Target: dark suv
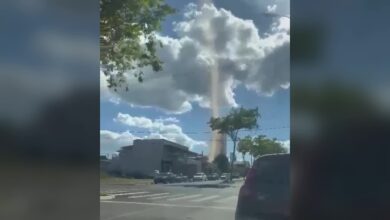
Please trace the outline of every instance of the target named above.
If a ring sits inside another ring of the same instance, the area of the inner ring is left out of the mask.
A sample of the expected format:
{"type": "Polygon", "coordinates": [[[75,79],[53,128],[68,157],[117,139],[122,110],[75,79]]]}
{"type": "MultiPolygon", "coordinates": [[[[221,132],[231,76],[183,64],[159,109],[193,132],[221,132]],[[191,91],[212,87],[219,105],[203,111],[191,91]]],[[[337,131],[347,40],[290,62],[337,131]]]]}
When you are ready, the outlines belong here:
{"type": "Polygon", "coordinates": [[[162,173],[156,174],[154,178],[154,182],[155,184],[162,183],[173,183],[177,181],[176,178],[176,176],[172,173],[168,172],[166,173],[162,173]]]}
{"type": "Polygon", "coordinates": [[[290,186],[289,182],[290,172],[290,154],[269,154],[257,158],[253,164],[252,168],[248,171],[244,185],[240,189],[236,211],[236,220],[253,220],[257,219],[266,220],[279,220],[289,219],[290,186]]]}

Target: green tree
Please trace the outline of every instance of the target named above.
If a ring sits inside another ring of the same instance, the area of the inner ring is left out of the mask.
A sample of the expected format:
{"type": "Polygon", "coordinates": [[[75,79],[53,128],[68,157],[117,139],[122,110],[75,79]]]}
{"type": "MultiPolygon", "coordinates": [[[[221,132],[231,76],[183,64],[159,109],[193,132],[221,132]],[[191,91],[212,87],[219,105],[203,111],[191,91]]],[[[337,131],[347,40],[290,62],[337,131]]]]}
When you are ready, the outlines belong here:
{"type": "Polygon", "coordinates": [[[252,137],[248,136],[245,137],[241,139],[240,137],[237,147],[237,151],[241,153],[243,158],[243,161],[245,161],[245,155],[250,152],[253,147],[253,142],[252,137]]]}
{"type": "MultiPolygon", "coordinates": [[[[212,130],[216,130],[220,133],[225,134],[232,140],[233,144],[233,153],[232,151],[233,158],[235,158],[236,146],[238,139],[238,134],[240,130],[245,129],[250,129],[257,128],[257,120],[260,116],[259,111],[258,113],[258,108],[250,109],[246,109],[242,107],[238,108],[232,108],[229,113],[229,114],[223,117],[215,117],[217,118],[211,117],[209,124],[212,130]]],[[[230,161],[231,172],[233,169],[234,159],[230,161]]]]}
{"type": "Polygon", "coordinates": [[[112,87],[116,89],[126,82],[124,71],[133,70],[139,81],[142,82],[143,72],[137,69],[148,66],[151,66],[154,71],[158,71],[162,70],[162,61],[157,57],[156,52],[158,46],[162,47],[162,43],[157,40],[155,33],[161,29],[161,23],[167,15],[174,13],[175,10],[161,0],[100,0],[100,59],[101,67],[105,75],[108,76],[108,87],[112,87]]]}
{"type": "Polygon", "coordinates": [[[229,170],[229,162],[227,156],[224,154],[218,154],[220,155],[216,156],[213,162],[221,173],[226,172],[230,171],[229,170]]]}
{"type": "Polygon", "coordinates": [[[270,139],[263,135],[260,135],[255,138],[254,139],[254,143],[253,147],[251,151],[251,154],[256,157],[259,156],[267,154],[282,153],[286,153],[287,151],[287,149],[283,148],[283,146],[275,139],[270,139]]]}

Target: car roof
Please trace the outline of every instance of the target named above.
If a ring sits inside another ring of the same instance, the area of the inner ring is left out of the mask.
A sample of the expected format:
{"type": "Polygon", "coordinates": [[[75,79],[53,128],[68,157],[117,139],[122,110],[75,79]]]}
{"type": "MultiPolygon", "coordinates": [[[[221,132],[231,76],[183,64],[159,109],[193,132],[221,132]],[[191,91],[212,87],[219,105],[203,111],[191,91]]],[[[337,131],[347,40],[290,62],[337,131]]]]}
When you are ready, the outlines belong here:
{"type": "Polygon", "coordinates": [[[258,166],[259,162],[262,161],[267,161],[271,162],[272,161],[277,163],[282,162],[289,162],[290,158],[290,154],[288,153],[280,153],[278,154],[270,154],[264,155],[257,157],[253,163],[252,167],[254,167],[258,166]]]}
{"type": "Polygon", "coordinates": [[[275,154],[268,154],[262,155],[257,157],[256,160],[263,159],[279,159],[286,158],[286,159],[290,157],[290,154],[288,153],[279,153],[275,154]]]}

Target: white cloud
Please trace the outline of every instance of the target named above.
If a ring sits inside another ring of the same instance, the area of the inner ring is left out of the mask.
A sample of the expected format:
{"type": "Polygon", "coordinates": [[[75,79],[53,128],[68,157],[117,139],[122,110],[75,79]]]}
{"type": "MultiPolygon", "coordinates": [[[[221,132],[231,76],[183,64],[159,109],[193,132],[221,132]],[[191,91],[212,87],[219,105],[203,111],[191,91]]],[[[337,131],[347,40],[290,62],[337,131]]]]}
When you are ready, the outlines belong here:
{"type": "Polygon", "coordinates": [[[290,152],[290,140],[287,140],[283,141],[278,141],[282,146],[283,148],[287,149],[288,152],[290,152]]]}
{"type": "Polygon", "coordinates": [[[142,139],[139,137],[135,136],[128,131],[127,131],[120,133],[115,132],[107,130],[100,130],[100,144],[101,154],[113,153],[120,149],[121,147],[131,145],[135,139],[142,139]]]}
{"type": "Polygon", "coordinates": [[[115,121],[131,127],[139,128],[147,130],[149,134],[142,138],[161,138],[169,140],[183,145],[189,147],[192,149],[195,147],[205,147],[206,143],[202,141],[197,141],[185,134],[180,126],[176,124],[167,124],[168,121],[173,121],[177,122],[177,119],[171,118],[162,119],[158,119],[154,120],[144,117],[138,117],[132,116],[128,114],[118,113],[117,117],[113,120],[115,121]]]}
{"type": "MultiPolygon", "coordinates": [[[[239,83],[252,90],[262,95],[272,95],[276,90],[288,88],[289,82],[289,21],[279,19],[270,27],[269,32],[261,34],[252,20],[245,20],[234,16],[231,12],[224,9],[218,9],[213,5],[208,5],[198,8],[190,4],[184,14],[184,20],[175,24],[175,31],[179,38],[164,36],[157,37],[163,42],[164,47],[157,52],[164,63],[164,71],[155,73],[149,69],[145,69],[145,81],[139,84],[130,71],[127,75],[129,84],[129,91],[119,91],[114,95],[123,101],[135,106],[157,107],[167,112],[180,113],[190,111],[194,102],[203,107],[209,107],[211,94],[211,77],[213,65],[217,64],[219,75],[219,90],[218,99],[222,108],[228,106],[238,106],[234,96],[234,90],[239,83]],[[211,52],[210,48],[214,48],[215,52],[211,52]]],[[[280,7],[270,6],[276,10],[280,7]]]]}
{"type": "Polygon", "coordinates": [[[161,122],[172,123],[179,123],[180,121],[180,120],[174,117],[165,117],[167,118],[162,118],[156,119],[157,122],[161,122]]]}
{"type": "Polygon", "coordinates": [[[267,12],[270,13],[275,13],[276,11],[277,5],[275,4],[271,5],[267,5],[267,12]]]}
{"type": "Polygon", "coordinates": [[[114,91],[110,91],[108,87],[107,88],[108,84],[107,79],[103,72],[101,70],[100,72],[100,95],[101,99],[106,100],[117,105],[120,104],[121,99],[120,98],[114,91]]]}
{"type": "Polygon", "coordinates": [[[260,13],[262,12],[266,12],[273,13],[281,15],[289,15],[290,13],[290,0],[245,0],[246,3],[251,5],[255,6],[260,13]]]}

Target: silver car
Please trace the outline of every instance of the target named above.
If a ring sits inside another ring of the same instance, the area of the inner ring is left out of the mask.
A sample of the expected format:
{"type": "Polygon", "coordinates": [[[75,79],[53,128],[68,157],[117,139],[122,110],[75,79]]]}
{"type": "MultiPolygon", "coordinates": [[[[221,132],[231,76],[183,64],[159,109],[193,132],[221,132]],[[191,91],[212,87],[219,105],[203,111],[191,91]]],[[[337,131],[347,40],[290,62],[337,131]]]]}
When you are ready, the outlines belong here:
{"type": "Polygon", "coordinates": [[[205,181],[207,180],[207,176],[203,173],[196,173],[193,177],[193,181],[205,181]]]}

